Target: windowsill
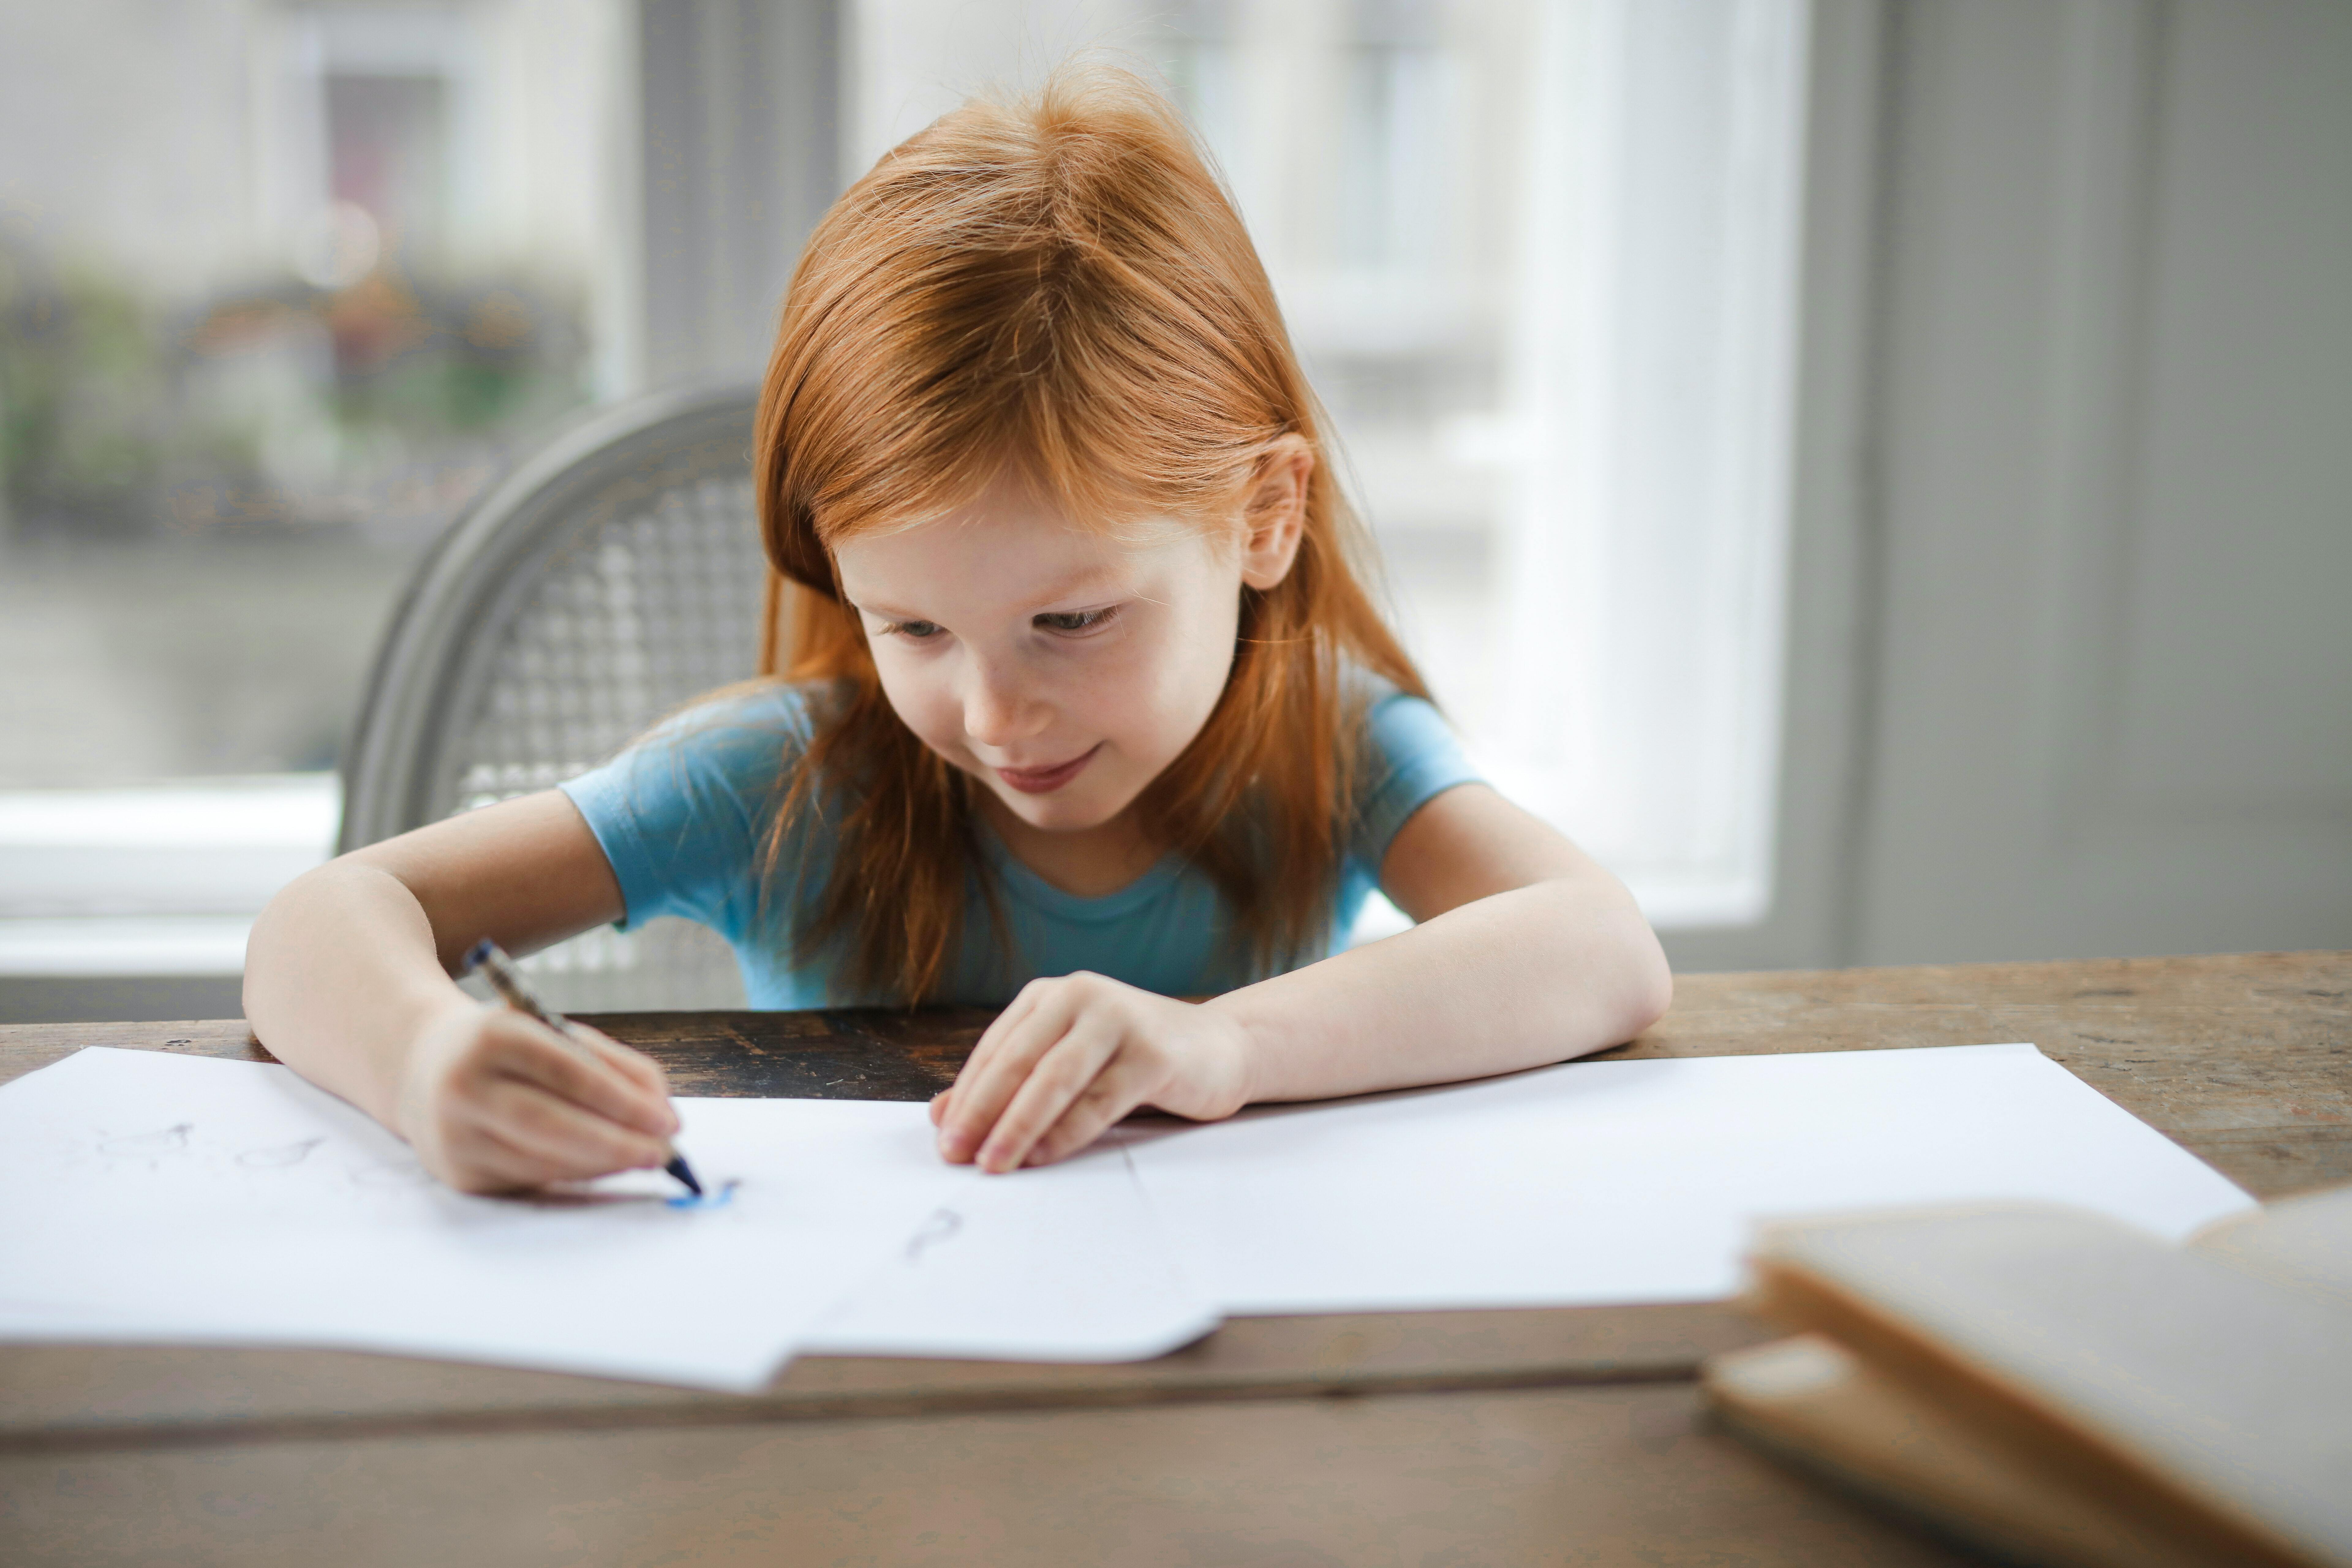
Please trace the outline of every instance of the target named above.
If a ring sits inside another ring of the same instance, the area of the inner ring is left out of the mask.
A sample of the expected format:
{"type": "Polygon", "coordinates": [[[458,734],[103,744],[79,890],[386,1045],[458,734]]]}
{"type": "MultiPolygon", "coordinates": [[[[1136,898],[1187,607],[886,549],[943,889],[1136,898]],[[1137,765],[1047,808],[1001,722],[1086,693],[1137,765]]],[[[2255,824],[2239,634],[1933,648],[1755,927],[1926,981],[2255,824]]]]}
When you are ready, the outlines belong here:
{"type": "MultiPolygon", "coordinates": [[[[251,922],[278,887],[330,857],[341,810],[340,782],[331,773],[180,782],[145,788],[0,792],[0,977],[233,977],[240,973],[251,922]]],[[[1661,930],[1740,926],[1760,919],[1769,895],[1750,880],[1634,877],[1630,884],[1650,921],[1661,930]]],[[[1411,921],[1375,892],[1350,932],[1350,945],[1360,945],[1404,931],[1411,921]]]]}
{"type": "Polygon", "coordinates": [[[0,792],[0,977],[234,976],[240,972],[251,921],[278,888],[331,856],[341,812],[340,781],[331,773],[184,781],[142,787],[0,792]]]}
{"type": "Polygon", "coordinates": [[[252,914],[204,916],[0,918],[0,978],[40,977],[120,978],[173,976],[234,977],[241,973],[252,914]]]}

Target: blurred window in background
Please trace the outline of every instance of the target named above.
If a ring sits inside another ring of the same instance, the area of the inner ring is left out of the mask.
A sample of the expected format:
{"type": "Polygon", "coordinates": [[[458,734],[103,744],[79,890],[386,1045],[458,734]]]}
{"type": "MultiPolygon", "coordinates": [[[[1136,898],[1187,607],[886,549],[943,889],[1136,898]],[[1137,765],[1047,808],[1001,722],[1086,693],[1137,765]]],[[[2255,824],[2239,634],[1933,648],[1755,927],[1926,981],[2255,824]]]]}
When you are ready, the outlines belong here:
{"type": "Polygon", "coordinates": [[[0,58],[0,644],[7,662],[0,786],[80,785],[332,768],[377,632],[418,554],[514,451],[598,393],[593,309],[619,183],[604,165],[617,6],[575,0],[514,0],[474,5],[297,8],[243,0],[194,0],[166,7],[96,0],[69,6],[12,5],[0,58]]]}
{"type": "Polygon", "coordinates": [[[294,5],[248,0],[16,2],[0,14],[0,973],[236,973],[255,900],[246,880],[173,868],[184,844],[192,867],[234,852],[215,833],[158,841],[154,825],[214,817],[272,868],[320,858],[332,840],[336,765],[379,634],[423,551],[511,457],[600,394],[621,390],[628,332],[613,321],[625,193],[614,162],[625,13],[620,0],[491,0],[471,5],[294,5]],[[71,810],[48,792],[88,791],[71,810]]]}
{"type": "MultiPolygon", "coordinates": [[[[337,763],[378,637],[423,551],[498,471],[572,411],[679,368],[655,328],[690,304],[648,254],[756,252],[724,160],[686,170],[655,127],[653,37],[676,0],[449,0],[444,5],[0,0],[0,975],[86,970],[234,974],[254,900],[239,879],[160,874],[154,825],[220,811],[274,868],[324,853],[337,763]],[[656,216],[650,182],[718,179],[710,241],[656,216]]],[[[1381,543],[1406,637],[1491,775],[1624,874],[1662,924],[1740,925],[1770,903],[1805,0],[838,0],[836,37],[841,180],[976,89],[1026,85],[1071,49],[1094,47],[1165,79],[1236,193],[1335,427],[1344,475],[1381,543]]],[[[745,65],[698,43],[659,67],[696,74],[685,106],[702,118],[736,112],[745,65]]],[[[715,0],[694,12],[715,39],[757,11],[835,14],[819,0],[715,0]]],[[[767,345],[751,333],[699,368],[755,373],[767,345]]]]}

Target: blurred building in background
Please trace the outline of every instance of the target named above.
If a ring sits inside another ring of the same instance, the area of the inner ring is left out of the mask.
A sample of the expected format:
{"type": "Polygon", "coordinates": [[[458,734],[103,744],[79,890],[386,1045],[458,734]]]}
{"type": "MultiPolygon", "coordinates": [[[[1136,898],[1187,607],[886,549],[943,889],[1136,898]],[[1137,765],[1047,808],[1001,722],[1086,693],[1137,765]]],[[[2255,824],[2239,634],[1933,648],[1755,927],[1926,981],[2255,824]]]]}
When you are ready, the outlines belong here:
{"type": "Polygon", "coordinates": [[[198,0],[169,6],[99,0],[88,5],[10,7],[0,60],[0,645],[11,674],[0,686],[0,784],[68,786],[331,767],[375,632],[413,560],[521,442],[624,377],[595,351],[622,342],[604,257],[618,239],[616,6],[530,0],[467,6],[295,7],[253,0],[198,0]]]}

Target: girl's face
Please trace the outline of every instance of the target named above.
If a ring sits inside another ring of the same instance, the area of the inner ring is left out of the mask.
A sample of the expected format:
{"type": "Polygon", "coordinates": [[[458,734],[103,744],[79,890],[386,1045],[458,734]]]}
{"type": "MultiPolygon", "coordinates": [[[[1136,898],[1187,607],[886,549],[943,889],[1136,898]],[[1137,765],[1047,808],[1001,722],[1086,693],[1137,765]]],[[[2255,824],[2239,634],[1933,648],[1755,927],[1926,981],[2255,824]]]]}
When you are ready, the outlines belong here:
{"type": "MultiPolygon", "coordinates": [[[[1278,583],[1296,551],[1298,521],[1252,510],[1260,521],[1212,531],[1171,521],[1148,543],[1124,542],[1073,523],[1050,501],[1008,475],[955,514],[901,531],[845,541],[835,552],[843,592],[860,613],[885,691],[898,714],[936,752],[982,783],[1008,813],[1036,829],[1068,832],[1099,827],[1116,819],[1201,731],[1225,685],[1234,658],[1242,586],[1278,583]]],[[[1303,503],[1304,463],[1281,467],[1303,503]]]]}

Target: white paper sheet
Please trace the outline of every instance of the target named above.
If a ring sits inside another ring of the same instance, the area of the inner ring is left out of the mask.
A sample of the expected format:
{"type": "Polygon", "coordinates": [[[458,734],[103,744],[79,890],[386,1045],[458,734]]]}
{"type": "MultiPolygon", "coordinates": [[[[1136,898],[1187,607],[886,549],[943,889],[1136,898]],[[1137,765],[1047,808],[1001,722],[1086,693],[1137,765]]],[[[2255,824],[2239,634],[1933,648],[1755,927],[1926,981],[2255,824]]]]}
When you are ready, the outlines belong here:
{"type": "Polygon", "coordinates": [[[1117,1130],[1108,1142],[1059,1164],[992,1178],[961,1167],[962,1182],[903,1244],[889,1263],[844,1302],[802,1344],[804,1351],[837,1353],[1116,1363],[1154,1357],[1191,1342],[1217,1325],[1216,1307],[1184,1281],[1137,1181],[1117,1130]]]}
{"type": "Polygon", "coordinates": [[[1759,1217],[1879,1205],[1998,1198],[2042,1199],[2080,1205],[2172,1239],[2252,1203],[2244,1193],[2027,1045],[1569,1064],[1497,1079],[1339,1104],[1260,1109],[1224,1123],[1135,1133],[1135,1166],[1187,1272],[1229,1313],[1704,1300],[1734,1293],[1749,1226],[1759,1217]]]}
{"type": "Polygon", "coordinates": [[[707,1184],[740,1183],[724,1206],[677,1210],[665,1200],[674,1183],[620,1181],[571,1204],[467,1197],[429,1180],[404,1144],[357,1111],[278,1067],[94,1047],[0,1089],[0,1337],[194,1341],[341,1346],[735,1389],[758,1387],[852,1285],[873,1274],[959,1180],[938,1158],[924,1106],[823,1100],[680,1100],[681,1143],[707,1184]]]}
{"type": "Polygon", "coordinates": [[[2027,1046],[1586,1064],[1338,1104],[1263,1109],[1212,1127],[1139,1124],[1066,1165],[993,1178],[940,1163],[920,1104],[688,1099],[680,1142],[708,1182],[741,1181],[726,1207],[673,1210],[666,1180],[617,1181],[572,1205],[467,1198],[432,1184],[394,1137],[281,1068],[95,1048],[0,1089],[0,1336],[334,1345],[749,1390],[794,1350],[1106,1361],[1157,1354],[1205,1331],[1220,1310],[1272,1312],[1706,1300],[1733,1292],[1749,1225],[1777,1215],[1926,1202],[2032,1197],[2082,1205],[2174,1240],[2252,1202],[2239,1190],[2027,1046]]]}

